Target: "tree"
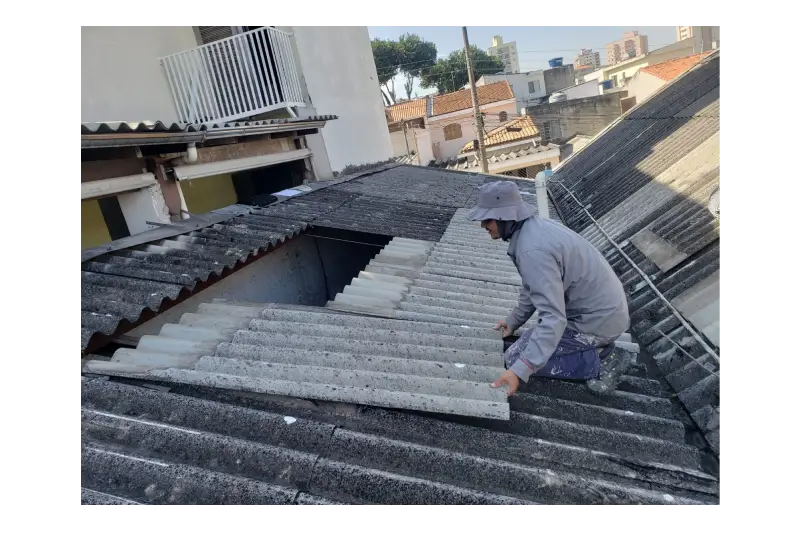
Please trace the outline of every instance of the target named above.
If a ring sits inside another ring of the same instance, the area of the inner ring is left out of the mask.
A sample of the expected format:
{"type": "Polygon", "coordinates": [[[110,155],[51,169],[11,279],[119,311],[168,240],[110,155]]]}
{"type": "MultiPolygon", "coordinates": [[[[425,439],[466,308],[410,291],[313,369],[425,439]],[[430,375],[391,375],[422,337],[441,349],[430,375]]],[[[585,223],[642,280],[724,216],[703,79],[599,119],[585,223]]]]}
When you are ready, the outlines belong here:
{"type": "MultiPolygon", "coordinates": [[[[447,58],[438,59],[433,66],[423,70],[420,77],[420,87],[425,88],[436,87],[440,94],[461,90],[469,81],[466,63],[466,59],[463,49],[452,52],[447,58]]],[[[503,63],[496,57],[492,56],[472,45],[470,48],[472,61],[476,79],[479,79],[481,75],[502,73],[504,69],[503,63]]]]}
{"type": "Polygon", "coordinates": [[[415,79],[421,76],[422,71],[434,65],[436,61],[437,51],[435,44],[424,40],[415,34],[407,33],[401,36],[397,44],[401,53],[402,61],[400,70],[405,76],[404,88],[408,99],[411,99],[413,84],[415,79]]]}
{"type": "Polygon", "coordinates": [[[372,49],[378,76],[379,85],[383,88],[382,93],[383,98],[386,105],[393,105],[395,101],[394,77],[399,73],[400,66],[403,62],[403,54],[397,42],[389,40],[384,40],[376,38],[371,41],[372,49]]]}

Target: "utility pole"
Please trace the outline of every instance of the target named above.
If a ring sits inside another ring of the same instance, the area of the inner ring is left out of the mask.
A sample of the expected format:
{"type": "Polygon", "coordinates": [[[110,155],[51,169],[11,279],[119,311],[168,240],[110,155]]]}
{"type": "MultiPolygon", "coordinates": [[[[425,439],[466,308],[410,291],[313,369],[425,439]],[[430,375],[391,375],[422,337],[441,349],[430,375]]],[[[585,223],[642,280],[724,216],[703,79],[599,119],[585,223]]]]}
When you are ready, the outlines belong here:
{"type": "Polygon", "coordinates": [[[404,138],[407,150],[407,155],[410,161],[411,157],[411,153],[407,137],[407,135],[406,120],[404,119],[400,122],[402,122],[402,126],[404,135],[404,138]]]}
{"type": "Polygon", "coordinates": [[[464,40],[466,61],[471,92],[474,111],[475,121],[477,129],[479,158],[481,165],[482,172],[488,174],[488,164],[485,151],[483,118],[480,111],[478,98],[472,66],[468,36],[466,27],[462,27],[463,38],[464,40]]]}

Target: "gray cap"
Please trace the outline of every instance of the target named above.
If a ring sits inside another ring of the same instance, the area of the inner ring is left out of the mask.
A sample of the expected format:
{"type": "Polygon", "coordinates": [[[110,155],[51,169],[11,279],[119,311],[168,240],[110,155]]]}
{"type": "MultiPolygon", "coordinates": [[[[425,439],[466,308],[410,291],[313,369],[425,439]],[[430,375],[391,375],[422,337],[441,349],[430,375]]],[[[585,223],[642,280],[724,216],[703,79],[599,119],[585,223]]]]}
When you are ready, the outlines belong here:
{"type": "Polygon", "coordinates": [[[536,212],[532,206],[524,202],[516,184],[508,181],[495,181],[480,186],[477,206],[469,211],[467,218],[474,221],[492,220],[509,221],[520,221],[532,217],[536,212]]]}

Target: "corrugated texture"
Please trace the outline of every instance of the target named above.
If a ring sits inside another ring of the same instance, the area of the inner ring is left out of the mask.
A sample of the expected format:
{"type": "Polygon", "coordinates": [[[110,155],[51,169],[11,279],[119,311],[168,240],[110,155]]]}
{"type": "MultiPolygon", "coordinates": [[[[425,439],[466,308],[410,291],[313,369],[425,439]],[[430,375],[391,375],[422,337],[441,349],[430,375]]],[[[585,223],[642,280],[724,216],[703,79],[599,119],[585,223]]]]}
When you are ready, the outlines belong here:
{"type": "Polygon", "coordinates": [[[183,314],[179,324],[166,324],[158,336],[143,336],[135,350],[119,349],[110,362],[89,362],[86,367],[89,372],[126,376],[244,391],[481,417],[509,419],[505,391],[489,387],[493,375],[502,370],[502,340],[496,332],[478,335],[457,326],[385,320],[347,315],[330,315],[312,307],[302,311],[271,309],[262,310],[256,305],[200,304],[198,313],[183,314]]]}
{"type": "Polygon", "coordinates": [[[463,207],[477,186],[481,185],[485,179],[481,176],[474,176],[419,167],[402,165],[368,176],[348,181],[334,187],[338,191],[343,191],[388,199],[399,203],[410,202],[456,208],[463,207]]]}
{"type": "Polygon", "coordinates": [[[701,471],[702,454],[682,441],[683,428],[666,397],[624,391],[602,398],[589,394],[581,384],[542,382],[511,399],[511,420],[480,421],[461,417],[432,416],[372,407],[286,399],[174,384],[170,393],[99,379],[82,379],[82,499],[83,503],[206,504],[498,504],[521,503],[562,504],[717,504],[719,487],[715,477],[701,471]]]}
{"type": "MultiPolygon", "coordinates": [[[[354,391],[351,384],[391,371],[401,392],[433,390],[444,381],[457,388],[466,378],[484,386],[501,371],[502,344],[488,322],[447,324],[445,315],[402,313],[402,320],[297,306],[245,304],[217,301],[164,327],[159,336],[143,337],[136,350],[118,350],[111,363],[92,363],[92,371],[154,380],[173,389],[168,393],[100,380],[83,381],[83,429],[82,486],[100,499],[145,503],[317,503],[449,504],[482,503],[624,504],[718,503],[718,481],[707,470],[704,452],[688,443],[681,412],[669,399],[668,386],[638,363],[632,366],[615,393],[597,397],[582,384],[534,379],[510,400],[510,420],[421,413],[405,396],[396,406],[418,412],[390,410],[364,405],[374,392],[354,391]],[[296,389],[270,389],[283,397],[261,395],[266,377],[337,376],[350,386],[323,399],[361,404],[309,402],[286,397],[301,396],[296,389]],[[213,379],[173,379],[198,373],[197,364],[215,371],[213,379]],[[287,374],[297,367],[307,370],[299,374],[287,374]]],[[[500,272],[505,254],[482,248],[474,225],[457,216],[439,244],[395,237],[370,266],[414,270],[431,260],[449,265],[447,274],[403,281],[400,269],[394,275],[364,272],[348,287],[365,287],[374,292],[361,295],[385,300],[397,288],[438,302],[430,307],[441,310],[478,302],[488,310],[494,302],[506,310],[515,297],[515,285],[474,280],[470,266],[453,263],[478,258],[484,272],[500,272]],[[457,291],[447,290],[443,279],[460,280],[457,291]]],[[[459,409],[471,408],[476,399],[461,399],[459,409]]],[[[436,412],[441,405],[431,400],[424,409],[436,412]]]]}
{"type": "Polygon", "coordinates": [[[223,277],[236,266],[265,253],[272,247],[299,234],[307,226],[302,222],[294,222],[280,218],[250,214],[235,218],[189,233],[96,257],[81,264],[81,350],[86,349],[95,334],[112,335],[120,325],[129,325],[137,322],[145,311],[157,312],[165,302],[192,293],[198,284],[223,277]]]}
{"type": "MultiPolygon", "coordinates": [[[[510,121],[502,126],[490,131],[485,137],[484,143],[487,148],[500,145],[509,142],[514,142],[539,136],[539,133],[533,121],[532,117],[528,115],[510,121]]],[[[471,141],[464,146],[460,151],[460,153],[472,152],[477,150],[477,141],[471,141]]]]}
{"type": "MultiPolygon", "coordinates": [[[[470,89],[463,89],[455,92],[433,96],[432,109],[432,116],[436,116],[458,111],[472,108],[472,98],[470,89]]],[[[513,91],[507,81],[501,81],[477,87],[477,92],[479,105],[483,105],[509,99],[514,99],[513,91]]]]}
{"type": "Polygon", "coordinates": [[[590,221],[582,209],[556,181],[561,182],[576,195],[609,234],[650,278],[667,299],[671,300],[719,272],[719,219],[710,213],[708,201],[720,183],[719,149],[719,51],[702,58],[698,64],[632,112],[557,169],[549,188],[568,225],[578,231],[604,253],[629,292],[632,330],[653,357],[714,450],[719,452],[719,388],[718,365],[625,260],[590,221]],[[641,250],[634,243],[643,243],[643,237],[657,245],[641,250]]]}
{"type": "Polygon", "coordinates": [[[412,119],[425,117],[427,113],[427,98],[420,98],[411,100],[387,107],[385,109],[387,116],[390,122],[396,122],[405,119],[412,119]]]}
{"type": "Polygon", "coordinates": [[[219,222],[197,230],[91,257],[82,263],[82,272],[96,275],[82,278],[82,352],[95,334],[112,335],[121,326],[126,327],[138,321],[145,311],[158,312],[165,300],[174,300],[193,292],[197,283],[224,277],[235,266],[267,251],[270,247],[298,234],[308,225],[435,241],[440,238],[456,208],[466,203],[483,178],[410,166],[396,166],[371,170],[321,184],[308,193],[281,201],[264,208],[247,208],[250,214],[219,222]]]}
{"type": "MultiPolygon", "coordinates": [[[[549,145],[542,145],[536,146],[531,144],[524,146],[519,146],[511,147],[506,150],[495,150],[486,158],[490,165],[507,161],[512,161],[516,159],[530,155],[547,152],[552,150],[556,147],[549,145]]],[[[443,168],[443,169],[464,171],[471,170],[477,171],[481,166],[477,158],[474,154],[472,155],[458,155],[442,160],[433,160],[428,163],[429,167],[443,168]]]]}
{"type": "Polygon", "coordinates": [[[640,71],[650,74],[668,82],[676,78],[681,74],[697,64],[705,57],[712,52],[703,53],[675,59],[652,65],[645,67],[640,71]]]}
{"type": "Polygon", "coordinates": [[[326,121],[338,119],[337,115],[316,115],[308,117],[270,119],[255,121],[242,121],[222,123],[201,124],[185,123],[175,123],[167,124],[160,121],[84,123],[81,124],[81,135],[124,133],[186,133],[224,130],[229,129],[273,125],[326,121]]]}

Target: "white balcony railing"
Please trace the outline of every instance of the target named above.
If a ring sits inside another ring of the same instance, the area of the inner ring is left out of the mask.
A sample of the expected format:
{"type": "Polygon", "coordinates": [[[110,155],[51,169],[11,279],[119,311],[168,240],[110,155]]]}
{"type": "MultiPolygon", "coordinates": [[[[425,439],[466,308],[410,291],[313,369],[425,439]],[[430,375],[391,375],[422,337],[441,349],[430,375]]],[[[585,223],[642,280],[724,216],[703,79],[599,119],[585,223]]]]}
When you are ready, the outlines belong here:
{"type": "Polygon", "coordinates": [[[194,123],[222,122],[241,119],[276,109],[296,106],[305,107],[290,40],[290,34],[270,27],[264,27],[161,58],[181,122],[194,123]]]}

